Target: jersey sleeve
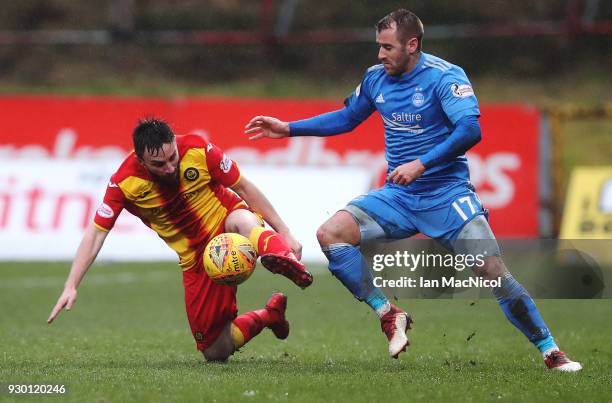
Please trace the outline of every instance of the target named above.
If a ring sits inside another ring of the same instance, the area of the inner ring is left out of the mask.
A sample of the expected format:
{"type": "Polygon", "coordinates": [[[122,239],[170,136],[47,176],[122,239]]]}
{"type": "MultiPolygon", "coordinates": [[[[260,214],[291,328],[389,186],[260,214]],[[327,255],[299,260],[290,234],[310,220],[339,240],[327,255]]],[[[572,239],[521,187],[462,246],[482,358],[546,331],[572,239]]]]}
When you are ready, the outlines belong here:
{"type": "Polygon", "coordinates": [[[436,89],[437,94],[441,102],[444,111],[452,123],[455,124],[463,117],[472,115],[476,116],[480,116],[478,102],[470,82],[462,69],[458,67],[455,67],[444,73],[441,78],[436,89]]]}
{"type": "Polygon", "coordinates": [[[125,204],[125,197],[115,180],[115,175],[113,175],[108,183],[103,201],[97,210],[94,217],[94,225],[104,231],[110,231],[114,225],[125,204]]]}
{"type": "Polygon", "coordinates": [[[345,99],[344,104],[350,116],[355,120],[361,122],[368,118],[376,109],[371,97],[369,87],[369,70],[365,75],[361,82],[351,94],[345,99]]]}
{"type": "Polygon", "coordinates": [[[206,161],[209,172],[213,181],[215,181],[226,187],[230,187],[236,184],[239,180],[241,175],[237,163],[228,156],[218,147],[211,143],[206,144],[206,161]]]}
{"type": "Polygon", "coordinates": [[[290,136],[331,136],[351,131],[372,114],[375,109],[367,95],[362,90],[365,86],[365,77],[361,84],[357,86],[354,92],[347,97],[344,102],[344,108],[303,120],[294,121],[289,123],[290,132],[290,136]]]}

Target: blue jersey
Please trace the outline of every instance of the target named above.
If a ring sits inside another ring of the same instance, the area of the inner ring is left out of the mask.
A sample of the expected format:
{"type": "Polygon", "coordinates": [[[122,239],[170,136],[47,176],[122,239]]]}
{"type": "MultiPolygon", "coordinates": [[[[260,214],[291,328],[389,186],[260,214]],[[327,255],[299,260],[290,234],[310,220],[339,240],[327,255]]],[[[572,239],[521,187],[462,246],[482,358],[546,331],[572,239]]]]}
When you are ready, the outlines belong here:
{"type": "MultiPolygon", "coordinates": [[[[386,156],[390,172],[398,166],[416,159],[421,158],[439,144],[445,141],[454,130],[458,121],[465,116],[480,116],[478,103],[466,74],[461,68],[432,55],[422,52],[415,68],[399,77],[390,76],[386,74],[382,64],[373,66],[368,69],[361,83],[345,101],[345,109],[315,118],[291,123],[291,135],[313,134],[313,123],[319,122],[322,130],[314,131],[314,135],[327,135],[340,133],[350,130],[369,117],[377,109],[384,124],[385,134],[386,156]]],[[[466,156],[462,153],[449,161],[445,161],[428,167],[420,178],[406,187],[412,190],[418,190],[441,186],[449,182],[469,182],[469,175],[466,156]]]]}
{"type": "MultiPolygon", "coordinates": [[[[350,113],[360,120],[365,120],[375,109],[380,113],[385,129],[386,158],[389,165],[389,172],[398,166],[421,157],[449,136],[458,120],[467,115],[480,115],[478,103],[466,74],[461,68],[429,54],[422,53],[418,63],[413,70],[399,77],[387,76],[382,65],[376,65],[368,69],[363,80],[352,95],[346,101],[346,107],[350,113]]],[[[460,155],[453,160],[427,169],[414,184],[418,187],[436,181],[468,181],[469,177],[466,155],[460,155]]]]}

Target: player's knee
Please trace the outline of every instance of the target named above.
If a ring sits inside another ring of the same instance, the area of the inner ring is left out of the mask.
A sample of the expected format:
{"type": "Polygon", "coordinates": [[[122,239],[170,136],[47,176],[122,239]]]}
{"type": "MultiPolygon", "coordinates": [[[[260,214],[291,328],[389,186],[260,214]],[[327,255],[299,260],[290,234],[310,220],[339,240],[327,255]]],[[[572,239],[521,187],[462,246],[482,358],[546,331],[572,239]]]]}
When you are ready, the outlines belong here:
{"type": "Polygon", "coordinates": [[[249,236],[251,231],[254,227],[262,225],[261,219],[249,210],[242,209],[238,209],[230,213],[226,219],[225,226],[225,232],[235,232],[247,237],[249,236]]]}
{"type": "Polygon", "coordinates": [[[223,362],[227,360],[235,351],[235,347],[234,342],[231,336],[230,328],[231,324],[224,328],[222,332],[212,345],[202,351],[204,358],[208,361],[219,362],[223,362]]]}
{"type": "Polygon", "coordinates": [[[207,350],[202,351],[204,357],[206,361],[211,362],[226,362],[228,358],[229,358],[231,354],[224,353],[217,351],[211,351],[207,350]]]}
{"type": "Polygon", "coordinates": [[[353,245],[357,245],[360,239],[359,228],[351,214],[345,211],[339,211],[331,218],[319,227],[316,234],[321,247],[326,247],[334,243],[349,243],[353,245]]]}
{"type": "Polygon", "coordinates": [[[203,354],[206,361],[215,362],[225,362],[233,354],[234,350],[233,343],[224,343],[212,346],[202,351],[203,354]]]}
{"type": "Polygon", "coordinates": [[[317,238],[321,247],[325,248],[333,244],[340,243],[350,244],[355,246],[360,244],[363,239],[377,239],[385,237],[384,229],[370,216],[363,210],[353,205],[349,204],[344,209],[339,211],[322,225],[317,229],[317,238]]]}
{"type": "Polygon", "coordinates": [[[333,237],[332,229],[325,223],[318,228],[316,234],[317,239],[322,248],[323,247],[327,246],[333,242],[330,241],[334,238],[333,237]]]}
{"type": "Polygon", "coordinates": [[[496,279],[504,276],[507,271],[506,267],[501,257],[497,256],[489,256],[484,259],[484,264],[481,266],[474,269],[475,274],[488,280],[496,279]]]}

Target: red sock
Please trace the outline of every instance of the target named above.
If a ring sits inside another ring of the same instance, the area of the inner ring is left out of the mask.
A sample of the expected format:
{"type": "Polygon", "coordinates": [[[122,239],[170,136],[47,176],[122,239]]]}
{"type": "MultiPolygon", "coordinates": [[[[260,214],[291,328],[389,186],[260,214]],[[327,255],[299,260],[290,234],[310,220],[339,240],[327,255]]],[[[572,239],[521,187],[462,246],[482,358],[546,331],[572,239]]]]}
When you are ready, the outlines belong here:
{"type": "Polygon", "coordinates": [[[258,255],[261,255],[269,253],[293,252],[281,235],[272,230],[269,230],[262,227],[254,227],[249,236],[250,241],[256,246],[258,255]]]}
{"type": "Polygon", "coordinates": [[[265,309],[259,309],[259,310],[247,312],[239,316],[233,321],[232,332],[232,336],[236,348],[239,348],[261,332],[265,327],[272,323],[273,318],[269,311],[265,309]]]}

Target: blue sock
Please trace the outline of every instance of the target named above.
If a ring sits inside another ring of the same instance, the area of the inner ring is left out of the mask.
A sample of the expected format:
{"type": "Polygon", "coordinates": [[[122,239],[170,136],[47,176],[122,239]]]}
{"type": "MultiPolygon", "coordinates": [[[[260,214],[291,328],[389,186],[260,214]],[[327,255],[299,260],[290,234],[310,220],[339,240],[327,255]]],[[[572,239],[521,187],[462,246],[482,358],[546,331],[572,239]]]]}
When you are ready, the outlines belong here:
{"type": "Polygon", "coordinates": [[[358,248],[352,245],[343,243],[339,243],[330,245],[322,250],[329,261],[329,271],[360,301],[364,301],[374,310],[380,315],[389,305],[389,301],[380,289],[373,285],[373,278],[368,268],[364,258],[358,248]]]}
{"type": "Polygon", "coordinates": [[[492,291],[504,313],[510,322],[524,334],[542,353],[548,350],[557,348],[548,328],[544,322],[533,300],[521,284],[508,272],[502,279],[501,287],[492,289],[492,291]]]}

